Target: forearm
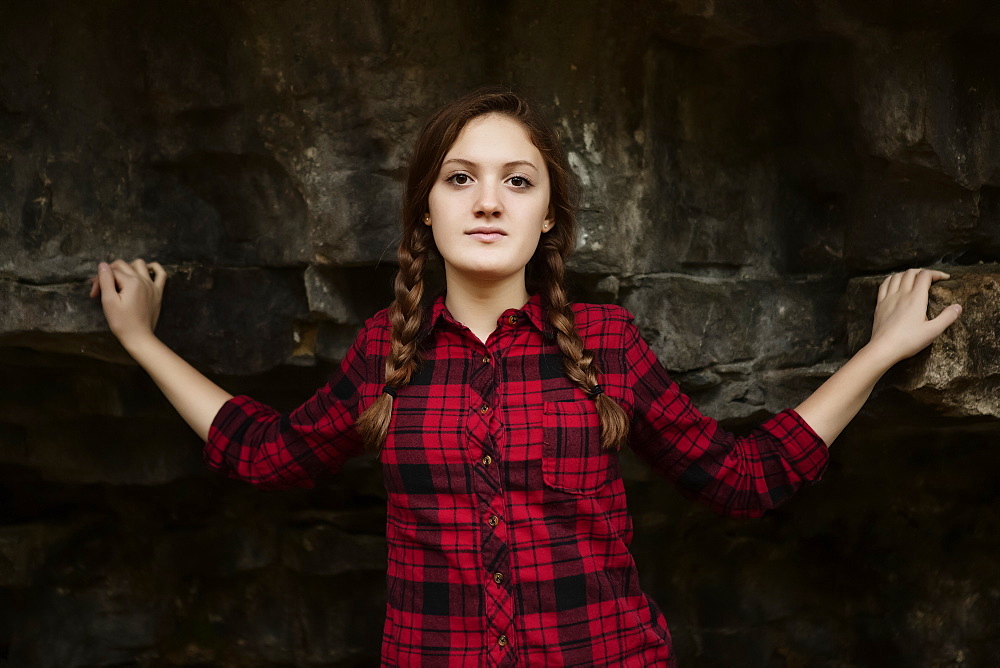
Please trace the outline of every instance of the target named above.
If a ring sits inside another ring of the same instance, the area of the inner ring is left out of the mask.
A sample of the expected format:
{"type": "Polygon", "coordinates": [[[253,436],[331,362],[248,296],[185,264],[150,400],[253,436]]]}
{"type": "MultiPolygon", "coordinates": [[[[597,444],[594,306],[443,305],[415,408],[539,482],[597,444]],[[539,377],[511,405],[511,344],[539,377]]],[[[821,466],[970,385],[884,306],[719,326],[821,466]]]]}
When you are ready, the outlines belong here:
{"type": "Polygon", "coordinates": [[[203,375],[153,335],[123,344],[131,356],[144,368],[177,411],[202,440],[207,440],[210,427],[219,410],[232,396],[203,375]]]}
{"type": "Polygon", "coordinates": [[[858,412],[870,395],[876,383],[893,364],[892,358],[870,345],[863,348],[807,398],[795,410],[829,447],[858,412]]]}

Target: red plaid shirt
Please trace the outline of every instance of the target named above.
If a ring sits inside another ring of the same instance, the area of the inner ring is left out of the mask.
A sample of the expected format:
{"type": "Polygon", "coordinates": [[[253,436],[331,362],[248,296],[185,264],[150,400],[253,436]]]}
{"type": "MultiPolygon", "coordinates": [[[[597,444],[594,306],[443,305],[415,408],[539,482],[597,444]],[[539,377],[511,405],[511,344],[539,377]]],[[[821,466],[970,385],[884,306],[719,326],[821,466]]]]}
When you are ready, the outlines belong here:
{"type": "MultiPolygon", "coordinates": [[[[600,448],[598,418],[593,401],[565,377],[559,352],[537,295],[520,310],[506,310],[485,344],[448,314],[441,297],[434,303],[422,337],[426,358],[410,384],[398,391],[388,438],[381,456],[388,501],[387,612],[381,659],[385,666],[674,665],[670,634],[657,605],[640,590],[635,564],[628,548],[632,533],[617,453],[600,448]]],[[[578,331],[599,365],[602,388],[631,415],[630,446],[659,473],[718,511],[733,516],[756,516],[787,498],[800,484],[817,481],[827,464],[827,447],[794,411],[781,412],[744,438],[736,438],[699,413],[672,381],[621,307],[577,304],[573,306],[578,331]]],[[[265,488],[308,486],[363,450],[352,423],[382,391],[384,362],[389,349],[390,325],[384,310],[369,320],[327,385],[294,412],[284,416],[244,395],[229,400],[214,419],[205,453],[209,465],[265,488]]]]}

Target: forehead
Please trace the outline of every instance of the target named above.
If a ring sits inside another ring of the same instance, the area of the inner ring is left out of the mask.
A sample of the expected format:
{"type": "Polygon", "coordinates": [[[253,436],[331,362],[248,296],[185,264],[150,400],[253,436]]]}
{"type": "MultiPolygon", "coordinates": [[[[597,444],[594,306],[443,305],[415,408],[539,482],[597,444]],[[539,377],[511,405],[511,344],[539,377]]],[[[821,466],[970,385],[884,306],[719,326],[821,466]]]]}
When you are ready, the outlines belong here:
{"type": "Polygon", "coordinates": [[[498,162],[502,163],[525,160],[540,168],[544,163],[541,153],[531,141],[525,127],[519,122],[507,116],[498,114],[489,114],[477,117],[467,122],[446,154],[444,158],[461,158],[479,162],[498,162]]]}

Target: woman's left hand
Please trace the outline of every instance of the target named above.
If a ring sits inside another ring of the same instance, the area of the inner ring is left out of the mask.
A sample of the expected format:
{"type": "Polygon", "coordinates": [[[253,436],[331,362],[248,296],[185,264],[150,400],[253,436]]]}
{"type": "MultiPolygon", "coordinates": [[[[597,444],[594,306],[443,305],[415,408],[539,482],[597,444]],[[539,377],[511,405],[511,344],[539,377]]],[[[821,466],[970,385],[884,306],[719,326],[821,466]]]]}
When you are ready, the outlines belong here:
{"type": "Polygon", "coordinates": [[[957,319],[962,310],[960,305],[954,304],[946,308],[932,320],[927,319],[929,288],[934,281],[950,278],[947,273],[926,269],[913,269],[887,277],[879,288],[871,341],[854,356],[795,410],[827,445],[831,444],[855,415],[870,395],[876,383],[891,366],[923,349],[957,319]]]}
{"type": "Polygon", "coordinates": [[[871,340],[867,345],[882,354],[893,364],[915,354],[927,346],[959,317],[963,308],[958,304],[952,304],[930,321],[926,317],[930,285],[935,281],[950,278],[945,272],[927,269],[911,269],[904,272],[892,274],[883,281],[879,288],[871,340]]]}

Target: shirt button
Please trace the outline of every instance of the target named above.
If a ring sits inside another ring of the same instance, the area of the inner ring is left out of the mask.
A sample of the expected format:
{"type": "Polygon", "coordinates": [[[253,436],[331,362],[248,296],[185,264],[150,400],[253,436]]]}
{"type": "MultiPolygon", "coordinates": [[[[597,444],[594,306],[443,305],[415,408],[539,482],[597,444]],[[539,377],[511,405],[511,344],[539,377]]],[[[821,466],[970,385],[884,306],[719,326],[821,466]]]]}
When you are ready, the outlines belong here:
{"type": "Polygon", "coordinates": [[[509,316],[508,321],[510,325],[514,325],[518,322],[518,318],[516,315],[513,315],[509,316]]]}
{"type": "Polygon", "coordinates": [[[484,403],[479,409],[479,412],[484,415],[489,412],[490,408],[488,404],[484,403]]]}
{"type": "Polygon", "coordinates": [[[482,358],[482,363],[485,364],[489,364],[491,359],[489,355],[484,355],[482,358]]]}
{"type": "Polygon", "coordinates": [[[506,635],[500,635],[497,641],[498,645],[502,647],[506,645],[508,641],[506,635]]]}
{"type": "Polygon", "coordinates": [[[497,526],[499,522],[499,518],[495,515],[494,515],[489,518],[488,523],[491,527],[495,527],[497,526]]]}
{"type": "Polygon", "coordinates": [[[493,578],[496,584],[502,584],[504,577],[502,573],[498,572],[494,574],[493,578]]]}
{"type": "Polygon", "coordinates": [[[484,466],[489,466],[491,465],[493,460],[491,456],[490,455],[486,455],[484,456],[483,456],[481,461],[484,466]]]}

